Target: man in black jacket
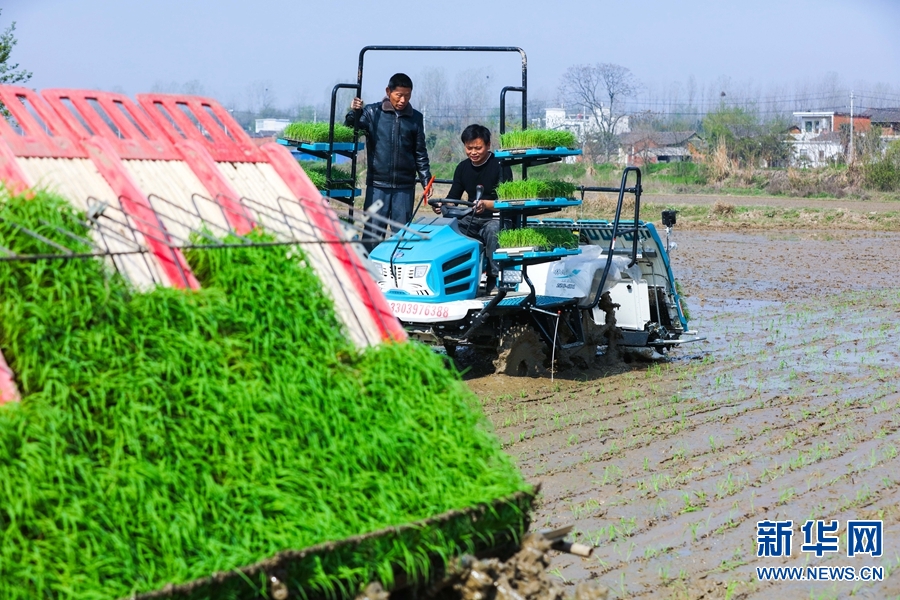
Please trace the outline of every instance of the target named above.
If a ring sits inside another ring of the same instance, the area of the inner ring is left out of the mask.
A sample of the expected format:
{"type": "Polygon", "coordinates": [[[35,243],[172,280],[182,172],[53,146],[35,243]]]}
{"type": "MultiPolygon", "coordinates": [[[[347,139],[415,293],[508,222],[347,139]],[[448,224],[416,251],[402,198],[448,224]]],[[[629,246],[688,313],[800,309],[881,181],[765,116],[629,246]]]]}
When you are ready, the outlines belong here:
{"type": "MultiPolygon", "coordinates": [[[[415,186],[417,179],[424,187],[431,178],[429,161],[425,141],[423,115],[411,107],[410,101],[413,85],[411,79],[403,73],[397,73],[390,78],[383,101],[364,106],[361,98],[354,98],[350,110],[345,118],[345,125],[362,130],[366,137],[367,161],[366,192],[363,208],[367,209],[379,199],[384,204],[377,214],[397,222],[407,224],[411,218],[415,196],[415,186]]],[[[366,226],[363,243],[370,252],[384,236],[377,234],[371,226],[366,226]]]]}
{"type": "MultiPolygon", "coordinates": [[[[466,127],[460,136],[468,158],[459,163],[455,171],[451,188],[446,197],[448,199],[461,199],[464,191],[469,201],[478,201],[472,209],[458,219],[459,232],[483,242],[489,266],[486,289],[489,293],[495,285],[500,270],[492,257],[498,247],[499,219],[494,216],[494,201],[498,199],[496,188],[500,183],[513,180],[510,167],[501,163],[491,152],[491,135],[489,129],[481,125],[473,124],[466,127]],[[480,185],[482,189],[481,196],[477,193],[480,185]]],[[[434,211],[450,214],[447,209],[451,204],[445,206],[433,206],[434,211]]]]}

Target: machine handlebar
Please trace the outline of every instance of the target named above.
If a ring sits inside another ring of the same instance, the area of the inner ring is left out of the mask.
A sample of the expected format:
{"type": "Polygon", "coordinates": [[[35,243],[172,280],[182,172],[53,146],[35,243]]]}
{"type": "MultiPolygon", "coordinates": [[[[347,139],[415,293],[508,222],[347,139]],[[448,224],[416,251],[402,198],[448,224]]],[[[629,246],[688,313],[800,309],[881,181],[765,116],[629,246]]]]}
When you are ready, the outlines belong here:
{"type": "Polygon", "coordinates": [[[437,206],[441,204],[450,204],[466,206],[470,207],[474,207],[476,203],[474,202],[463,200],[440,198],[428,198],[428,204],[432,206],[437,206]]]}

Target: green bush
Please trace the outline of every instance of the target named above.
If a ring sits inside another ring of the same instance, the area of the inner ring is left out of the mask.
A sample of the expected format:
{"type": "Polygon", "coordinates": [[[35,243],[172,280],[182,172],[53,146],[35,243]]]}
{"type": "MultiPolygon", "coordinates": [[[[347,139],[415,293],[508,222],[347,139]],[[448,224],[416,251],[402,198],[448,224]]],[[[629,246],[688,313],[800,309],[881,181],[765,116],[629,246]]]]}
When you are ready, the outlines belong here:
{"type": "Polygon", "coordinates": [[[893,191],[900,188],[900,168],[891,160],[887,158],[882,159],[865,165],[864,170],[865,183],[868,188],[883,191],[893,191]]]}
{"type": "MultiPolygon", "coordinates": [[[[276,246],[187,251],[187,257],[203,287],[197,291],[161,288],[139,293],[98,259],[0,263],[0,346],[16,377],[23,401],[0,406],[0,596],[3,600],[120,598],[236,568],[290,550],[402,524],[495,499],[527,487],[491,432],[471,393],[441,358],[417,343],[394,343],[359,351],[343,336],[329,295],[306,264],[302,250],[276,246]]],[[[449,557],[504,528],[522,531],[524,515],[514,511],[473,523],[429,528],[385,542],[379,539],[324,556],[310,556],[290,570],[289,587],[334,594],[338,588],[352,592],[373,577],[389,583],[400,566],[416,578],[427,573],[429,556],[449,557]]],[[[46,245],[21,234],[12,220],[71,247],[77,244],[53,227],[60,226],[88,238],[84,216],[58,198],[39,192],[35,198],[0,197],[0,244],[22,255],[48,251],[46,245]]],[[[253,586],[236,579],[236,586],[217,598],[256,598],[253,586]]]]}
{"type": "Polygon", "coordinates": [[[866,186],[872,189],[883,191],[894,191],[900,189],[900,141],[894,141],[889,145],[884,153],[877,161],[870,162],[864,166],[864,178],[866,186]]]}

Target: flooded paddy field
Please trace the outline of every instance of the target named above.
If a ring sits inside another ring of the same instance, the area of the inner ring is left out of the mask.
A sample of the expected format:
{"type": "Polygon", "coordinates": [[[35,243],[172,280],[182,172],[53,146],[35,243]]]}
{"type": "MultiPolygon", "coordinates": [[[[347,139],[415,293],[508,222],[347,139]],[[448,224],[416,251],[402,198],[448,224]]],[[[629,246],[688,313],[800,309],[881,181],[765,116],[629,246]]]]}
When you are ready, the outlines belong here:
{"type": "Polygon", "coordinates": [[[550,572],[568,582],[597,579],[609,588],[610,597],[739,598],[884,598],[900,596],[900,391],[900,280],[895,273],[900,260],[900,233],[782,230],[774,232],[688,230],[676,233],[673,268],[683,287],[692,323],[707,340],[672,351],[667,363],[624,364],[544,378],[515,378],[471,372],[466,378],[507,449],[530,481],[543,485],[534,523],[536,528],[575,524],[577,540],[597,546],[591,559],[557,555],[550,572]],[[756,567],[883,567],[884,581],[759,581],[756,567]],[[883,556],[847,556],[847,519],[883,520],[883,556]],[[758,557],[757,521],[794,520],[791,558],[758,557]],[[809,519],[839,520],[839,551],[822,555],[802,551],[804,522],[809,519]]]}

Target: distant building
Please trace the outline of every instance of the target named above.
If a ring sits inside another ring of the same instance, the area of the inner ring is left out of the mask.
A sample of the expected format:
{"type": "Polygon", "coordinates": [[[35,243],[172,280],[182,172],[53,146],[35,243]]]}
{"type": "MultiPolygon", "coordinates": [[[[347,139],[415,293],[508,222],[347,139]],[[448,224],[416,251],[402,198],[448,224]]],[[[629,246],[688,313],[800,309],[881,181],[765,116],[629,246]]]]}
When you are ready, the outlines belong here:
{"type": "MultiPolygon", "coordinates": [[[[841,125],[845,124],[849,126],[851,119],[850,112],[828,111],[800,111],[792,113],[802,134],[816,134],[840,131],[841,125]]],[[[854,131],[861,132],[870,129],[872,123],[868,112],[860,112],[852,116],[854,131]]]]}
{"type": "Polygon", "coordinates": [[[629,132],[619,135],[619,148],[618,163],[629,166],[642,166],[646,164],[691,161],[692,159],[691,147],[696,145],[702,140],[695,130],[674,132],[659,132],[655,131],[639,132],[629,132]]]}
{"type": "Polygon", "coordinates": [[[881,108],[879,109],[870,109],[868,112],[870,116],[871,125],[881,127],[883,138],[892,138],[895,136],[900,136],[900,108],[881,108]]]}
{"type": "Polygon", "coordinates": [[[292,121],[288,119],[262,118],[264,119],[256,119],[255,124],[254,133],[264,136],[271,135],[276,135],[282,132],[292,121]]]}
{"type": "MultiPolygon", "coordinates": [[[[845,158],[845,140],[841,133],[842,125],[851,126],[851,117],[849,112],[831,111],[799,111],[793,113],[796,124],[789,131],[793,150],[792,163],[796,166],[818,168],[845,158]]],[[[871,115],[867,112],[852,115],[852,126],[855,133],[871,130],[872,124],[871,115]]]]}
{"type": "MultiPolygon", "coordinates": [[[[609,108],[598,109],[594,114],[582,112],[569,111],[564,108],[546,108],[544,121],[546,129],[570,130],[583,145],[587,135],[596,134],[599,130],[597,122],[609,117],[609,108]]],[[[630,131],[628,116],[623,116],[616,125],[613,133],[617,135],[630,131]]]]}

